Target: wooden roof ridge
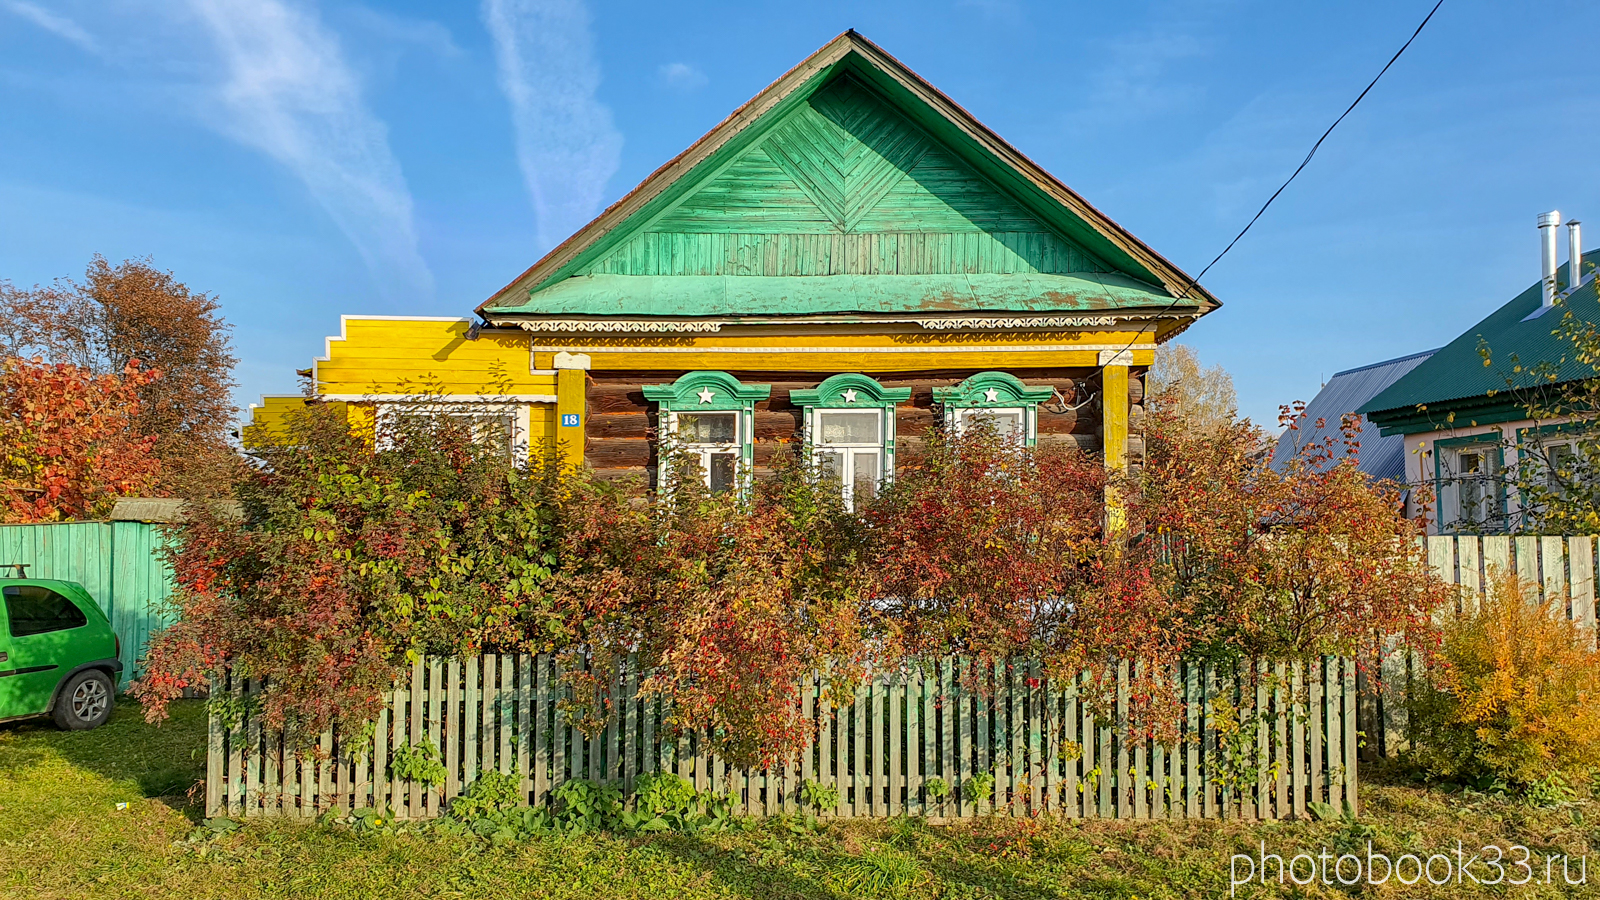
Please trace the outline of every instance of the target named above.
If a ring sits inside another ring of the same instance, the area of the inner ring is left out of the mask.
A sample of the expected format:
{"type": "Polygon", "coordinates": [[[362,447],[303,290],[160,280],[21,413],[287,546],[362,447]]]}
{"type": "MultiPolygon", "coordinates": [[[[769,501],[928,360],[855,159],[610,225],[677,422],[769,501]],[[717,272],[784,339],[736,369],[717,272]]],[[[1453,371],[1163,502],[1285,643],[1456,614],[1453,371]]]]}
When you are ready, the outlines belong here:
{"type": "Polygon", "coordinates": [[[768,85],[679,154],[653,171],[648,177],[475,308],[480,315],[489,307],[521,304],[506,302],[511,295],[537,288],[641,210],[786,99],[853,54],[906,90],[998,161],[1007,166],[1154,275],[1173,297],[1187,296],[1197,300],[1203,314],[1222,304],[1196,281],[978,120],[970,112],[872,41],[850,29],[837,36],[768,85]]]}

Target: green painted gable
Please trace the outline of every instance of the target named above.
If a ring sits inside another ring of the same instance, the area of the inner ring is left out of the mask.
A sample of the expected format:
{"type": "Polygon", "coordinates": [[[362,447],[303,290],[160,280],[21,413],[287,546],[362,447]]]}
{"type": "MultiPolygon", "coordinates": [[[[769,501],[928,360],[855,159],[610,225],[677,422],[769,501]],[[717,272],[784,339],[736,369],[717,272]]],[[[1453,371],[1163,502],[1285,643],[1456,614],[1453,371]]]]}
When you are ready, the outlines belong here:
{"type": "MultiPolygon", "coordinates": [[[[1566,310],[1585,321],[1600,322],[1600,303],[1593,278],[1544,314],[1528,318],[1542,307],[1542,286],[1537,282],[1463,333],[1358,409],[1386,434],[1428,432],[1453,425],[1489,424],[1526,418],[1526,390],[1595,377],[1595,368],[1574,358],[1572,344],[1557,333],[1566,310]],[[1536,378],[1527,370],[1545,361],[1555,364],[1554,381],[1536,378]],[[1490,365],[1486,365],[1480,350],[1480,342],[1490,351],[1490,365]]],[[[1567,266],[1562,266],[1557,278],[1558,291],[1567,289],[1567,266]]],[[[1584,254],[1585,267],[1600,263],[1600,251],[1584,254]]]]}
{"type": "MultiPolygon", "coordinates": [[[[1159,277],[1129,251],[1161,261],[1140,244],[1107,239],[1108,220],[1090,222],[1057,201],[1015,188],[1028,181],[1007,161],[997,160],[951,117],[908,93],[886,63],[850,51],[802,81],[770,88],[746,107],[775,95],[765,111],[740,122],[744,108],[688,152],[716,139],[721,142],[686,170],[671,162],[617,206],[643,196],[625,215],[610,210],[482,307],[487,316],[721,316],[826,313],[1047,312],[1149,308],[1188,310],[1216,305],[1202,289],[1174,304],[1170,274],[1159,277]]],[[[817,54],[841,44],[866,43],[846,34],[817,54]]]]}

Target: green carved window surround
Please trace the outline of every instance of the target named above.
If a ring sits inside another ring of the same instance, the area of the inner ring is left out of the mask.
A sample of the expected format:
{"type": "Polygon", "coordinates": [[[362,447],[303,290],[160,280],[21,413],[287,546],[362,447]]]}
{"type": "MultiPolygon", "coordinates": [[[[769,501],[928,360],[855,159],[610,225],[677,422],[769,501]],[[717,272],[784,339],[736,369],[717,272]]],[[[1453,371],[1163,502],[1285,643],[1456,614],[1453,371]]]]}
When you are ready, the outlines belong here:
{"type": "Polygon", "coordinates": [[[736,489],[753,468],[754,404],[770,396],[771,386],[766,384],[745,384],[723,371],[697,371],[684,374],[671,384],[647,385],[642,388],[645,399],[659,403],[662,434],[678,450],[698,459],[707,487],[716,492],[736,489]]]}
{"type": "Polygon", "coordinates": [[[1054,388],[1047,386],[1031,387],[1006,372],[988,371],[974,374],[955,387],[934,389],[934,399],[944,407],[946,424],[960,431],[972,423],[986,421],[992,424],[1001,436],[1018,440],[1025,446],[1035,446],[1037,438],[1037,406],[1054,396],[1054,388]]]}
{"type": "Polygon", "coordinates": [[[806,442],[820,469],[840,480],[846,505],[853,508],[857,498],[864,499],[893,477],[895,445],[895,404],[911,399],[911,388],[886,388],[872,378],[860,374],[848,373],[831,376],[816,388],[791,391],[791,401],[802,407],[806,442]]]}

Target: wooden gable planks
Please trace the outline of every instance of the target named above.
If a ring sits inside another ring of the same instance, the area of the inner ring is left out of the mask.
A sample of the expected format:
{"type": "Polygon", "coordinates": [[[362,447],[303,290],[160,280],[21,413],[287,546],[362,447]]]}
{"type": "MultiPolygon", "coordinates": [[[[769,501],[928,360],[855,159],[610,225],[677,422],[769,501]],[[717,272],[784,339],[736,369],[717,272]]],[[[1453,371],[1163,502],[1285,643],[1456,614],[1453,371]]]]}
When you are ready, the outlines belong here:
{"type": "Polygon", "coordinates": [[[693,189],[643,229],[582,269],[581,274],[787,276],[791,275],[1029,273],[1111,272],[1111,267],[1059,235],[853,79],[842,78],[790,112],[760,140],[693,189]]]}

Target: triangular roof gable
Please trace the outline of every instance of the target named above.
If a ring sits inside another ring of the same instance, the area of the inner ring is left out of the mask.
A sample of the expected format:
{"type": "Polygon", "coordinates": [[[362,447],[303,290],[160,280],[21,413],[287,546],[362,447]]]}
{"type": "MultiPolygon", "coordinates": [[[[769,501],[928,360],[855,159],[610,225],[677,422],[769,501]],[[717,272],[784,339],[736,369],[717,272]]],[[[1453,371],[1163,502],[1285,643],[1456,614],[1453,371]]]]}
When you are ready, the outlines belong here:
{"type": "MultiPolygon", "coordinates": [[[[672,230],[667,219],[682,202],[747,157],[747,152],[781,126],[793,131],[793,118],[819,94],[847,78],[926,136],[929,147],[916,147],[892,134],[872,150],[903,169],[917,152],[944,153],[984,181],[990,193],[1006,197],[1022,216],[1032,217],[1060,238],[1060,247],[1031,248],[1051,260],[1074,256],[1073,265],[1084,271],[1110,272],[1113,282],[1149,284],[1155,296],[1188,294],[1188,300],[1205,312],[1220,304],[1203,288],[974,119],[970,114],[869,41],[850,30],[792,69],[479,307],[478,311],[511,311],[528,303],[530,295],[571,277],[605,271],[601,263],[629,241],[654,230],[672,230]]],[[[806,156],[816,148],[775,133],[767,143],[766,160],[776,166],[787,186],[805,195],[810,214],[830,230],[847,231],[860,225],[884,186],[872,183],[870,170],[845,194],[805,175],[806,156]]]]}

